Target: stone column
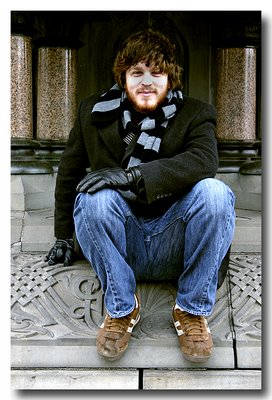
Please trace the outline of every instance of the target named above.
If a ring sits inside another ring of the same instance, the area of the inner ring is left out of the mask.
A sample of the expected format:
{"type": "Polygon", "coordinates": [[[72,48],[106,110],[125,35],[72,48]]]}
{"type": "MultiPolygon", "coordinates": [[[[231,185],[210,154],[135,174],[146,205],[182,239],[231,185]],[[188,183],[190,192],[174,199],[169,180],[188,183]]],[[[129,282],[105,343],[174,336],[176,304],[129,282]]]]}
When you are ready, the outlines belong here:
{"type": "Polygon", "coordinates": [[[217,119],[217,136],[219,140],[256,140],[256,48],[252,47],[227,47],[225,48],[217,48],[216,53],[217,70],[216,79],[216,104],[218,116],[217,119]]]}
{"type": "Polygon", "coordinates": [[[32,108],[32,38],[27,36],[18,34],[12,34],[11,37],[11,137],[16,138],[31,139],[33,135],[32,108]]]}
{"type": "Polygon", "coordinates": [[[66,140],[73,125],[77,108],[77,49],[66,48],[62,47],[40,47],[38,51],[37,86],[37,140],[66,140]]]}

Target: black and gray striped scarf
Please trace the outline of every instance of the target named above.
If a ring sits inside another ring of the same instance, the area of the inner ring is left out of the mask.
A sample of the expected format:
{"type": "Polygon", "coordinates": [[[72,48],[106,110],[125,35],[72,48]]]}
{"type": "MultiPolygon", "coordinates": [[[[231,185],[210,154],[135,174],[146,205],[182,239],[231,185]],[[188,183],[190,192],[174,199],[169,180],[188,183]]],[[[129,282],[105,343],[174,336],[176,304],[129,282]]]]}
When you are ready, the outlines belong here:
{"type": "Polygon", "coordinates": [[[162,138],[170,120],[174,117],[181,104],[183,99],[182,92],[178,90],[168,91],[167,95],[163,103],[152,112],[150,113],[136,125],[132,121],[132,112],[131,105],[124,90],[121,90],[117,83],[111,89],[102,95],[92,109],[92,122],[95,126],[100,123],[104,124],[113,120],[121,114],[124,131],[123,130],[122,137],[127,146],[136,138],[137,140],[127,166],[130,167],[156,159],[158,155],[162,138]]]}

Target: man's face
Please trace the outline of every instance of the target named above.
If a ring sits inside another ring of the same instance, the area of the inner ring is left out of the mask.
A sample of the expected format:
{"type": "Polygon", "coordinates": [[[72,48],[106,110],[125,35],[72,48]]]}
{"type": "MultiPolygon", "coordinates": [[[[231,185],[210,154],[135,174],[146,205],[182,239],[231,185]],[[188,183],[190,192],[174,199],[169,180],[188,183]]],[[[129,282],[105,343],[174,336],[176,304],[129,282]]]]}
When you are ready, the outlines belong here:
{"type": "Polygon", "coordinates": [[[126,80],[125,89],[128,97],[136,110],[143,113],[148,113],[155,110],[163,101],[167,94],[169,88],[168,79],[168,74],[160,71],[153,66],[146,67],[148,66],[141,62],[129,68],[126,72],[126,80]]]}

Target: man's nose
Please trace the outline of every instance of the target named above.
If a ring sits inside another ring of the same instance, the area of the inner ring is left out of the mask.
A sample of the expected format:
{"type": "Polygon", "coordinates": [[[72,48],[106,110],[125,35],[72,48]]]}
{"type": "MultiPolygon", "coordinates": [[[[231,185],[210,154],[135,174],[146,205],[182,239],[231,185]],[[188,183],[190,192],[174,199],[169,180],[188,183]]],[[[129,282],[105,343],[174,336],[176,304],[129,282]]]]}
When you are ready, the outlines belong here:
{"type": "Polygon", "coordinates": [[[142,84],[145,85],[151,85],[152,83],[152,75],[150,73],[146,72],[143,75],[142,84]]]}

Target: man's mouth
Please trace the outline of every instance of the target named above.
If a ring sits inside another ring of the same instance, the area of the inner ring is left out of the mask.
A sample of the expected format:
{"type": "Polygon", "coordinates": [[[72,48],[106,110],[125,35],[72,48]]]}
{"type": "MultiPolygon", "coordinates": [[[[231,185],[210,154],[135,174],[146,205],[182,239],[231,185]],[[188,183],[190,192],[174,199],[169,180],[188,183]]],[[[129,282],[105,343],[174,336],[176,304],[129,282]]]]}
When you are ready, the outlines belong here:
{"type": "Polygon", "coordinates": [[[154,90],[153,90],[140,90],[136,93],[144,96],[148,96],[156,93],[155,92],[154,90]]]}

